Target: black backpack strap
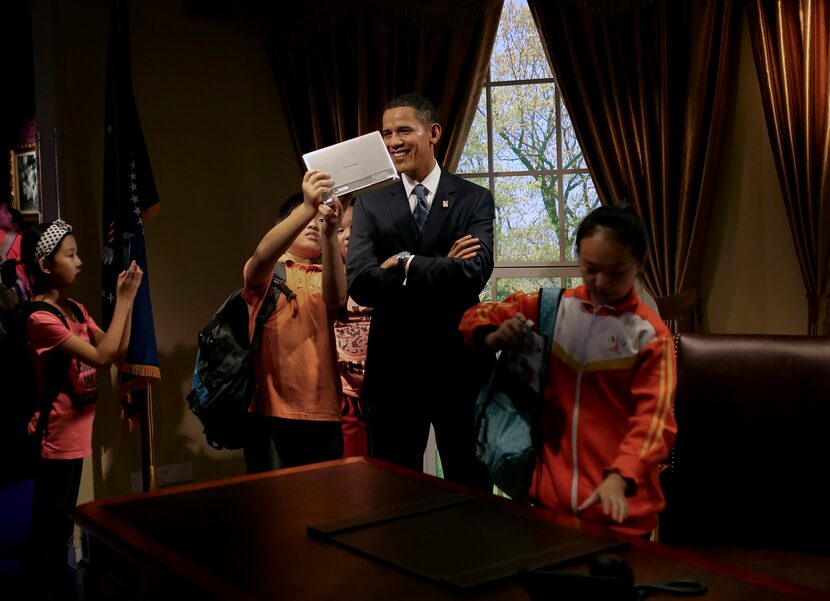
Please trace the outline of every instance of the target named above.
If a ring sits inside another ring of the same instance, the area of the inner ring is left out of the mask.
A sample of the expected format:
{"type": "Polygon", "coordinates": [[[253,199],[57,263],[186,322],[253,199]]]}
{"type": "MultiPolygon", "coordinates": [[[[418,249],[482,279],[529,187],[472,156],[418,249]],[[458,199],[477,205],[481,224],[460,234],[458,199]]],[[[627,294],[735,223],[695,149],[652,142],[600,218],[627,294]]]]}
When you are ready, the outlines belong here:
{"type": "MultiPolygon", "coordinates": [[[[47,428],[48,418],[62,386],[68,375],[68,369],[71,358],[66,354],[60,351],[56,351],[46,365],[44,372],[44,380],[45,386],[44,393],[41,403],[40,412],[34,434],[36,438],[42,437],[47,428]]],[[[35,312],[44,311],[52,314],[58,317],[67,329],[70,329],[68,322],[64,315],[53,305],[44,301],[34,301],[29,304],[26,314],[28,324],[28,316],[35,312]]],[[[69,304],[80,323],[84,322],[83,314],[74,301],[69,304]]]]}
{"type": "Polygon", "coordinates": [[[85,323],[85,317],[83,312],[78,303],[71,299],[66,298],[67,303],[71,310],[76,321],[81,324],[85,323]]]}
{"type": "Polygon", "coordinates": [[[546,386],[548,374],[550,354],[555,330],[555,325],[560,303],[563,293],[563,289],[555,287],[541,287],[538,300],[539,306],[539,332],[543,337],[544,341],[542,370],[540,383],[543,388],[546,386]]]}
{"type": "MultiPolygon", "coordinates": [[[[40,311],[44,311],[52,314],[58,317],[67,329],[69,329],[69,325],[67,319],[59,309],[50,303],[43,301],[32,301],[29,305],[27,313],[27,317],[33,313],[40,311]]],[[[73,302],[72,308],[73,306],[73,314],[75,310],[73,302]]]]}
{"type": "Polygon", "coordinates": [[[256,318],[256,323],[253,335],[251,341],[251,348],[255,348],[259,346],[265,322],[271,317],[275,310],[280,293],[284,294],[289,301],[296,298],[296,294],[289,288],[286,282],[286,268],[283,262],[278,261],[275,267],[271,283],[256,318]]]}

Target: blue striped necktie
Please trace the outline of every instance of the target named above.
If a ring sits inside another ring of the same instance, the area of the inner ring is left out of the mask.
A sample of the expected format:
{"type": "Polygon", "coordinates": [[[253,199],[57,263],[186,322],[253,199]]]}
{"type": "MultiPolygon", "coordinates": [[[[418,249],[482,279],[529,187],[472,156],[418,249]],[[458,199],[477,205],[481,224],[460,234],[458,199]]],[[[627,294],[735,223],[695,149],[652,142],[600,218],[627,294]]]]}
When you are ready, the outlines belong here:
{"type": "Polygon", "coordinates": [[[422,235],[425,222],[429,211],[427,203],[427,198],[428,190],[420,183],[413,188],[417,198],[417,202],[413,214],[413,216],[418,233],[422,235]]]}

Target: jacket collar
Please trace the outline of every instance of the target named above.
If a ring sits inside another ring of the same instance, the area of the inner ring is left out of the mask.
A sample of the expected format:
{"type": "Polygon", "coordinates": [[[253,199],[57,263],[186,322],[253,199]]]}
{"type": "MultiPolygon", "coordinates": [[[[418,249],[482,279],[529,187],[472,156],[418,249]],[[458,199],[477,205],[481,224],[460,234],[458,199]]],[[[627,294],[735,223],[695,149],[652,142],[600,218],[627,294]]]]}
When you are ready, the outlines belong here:
{"type": "MultiPolygon", "coordinates": [[[[598,309],[598,315],[615,315],[627,312],[633,312],[640,303],[640,299],[635,286],[632,287],[628,294],[619,302],[614,305],[601,305],[598,309]]],[[[592,313],[596,310],[590,299],[587,285],[583,284],[574,290],[574,296],[581,301],[587,310],[592,313]]]]}

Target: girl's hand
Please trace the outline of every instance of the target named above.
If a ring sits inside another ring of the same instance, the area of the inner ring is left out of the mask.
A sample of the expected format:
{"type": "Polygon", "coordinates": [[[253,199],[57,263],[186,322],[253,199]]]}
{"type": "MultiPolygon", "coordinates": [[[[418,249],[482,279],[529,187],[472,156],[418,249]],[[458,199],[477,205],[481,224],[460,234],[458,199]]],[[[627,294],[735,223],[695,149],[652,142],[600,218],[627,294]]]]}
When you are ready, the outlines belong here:
{"type": "Polygon", "coordinates": [[[628,516],[628,504],[625,496],[625,492],[628,486],[626,481],[619,473],[611,472],[605,479],[583,503],[578,507],[578,511],[581,511],[600,501],[603,507],[603,514],[610,515],[612,519],[618,523],[623,522],[628,516]]]}
{"type": "Polygon", "coordinates": [[[328,173],[323,172],[316,170],[309,170],[304,175],[302,183],[302,190],[305,204],[316,210],[331,193],[331,188],[334,184],[334,181],[328,173]]]}
{"type": "Polygon", "coordinates": [[[318,207],[321,233],[326,237],[336,236],[342,220],[343,212],[343,208],[337,196],[332,196],[332,205],[320,204],[318,207]]]}
{"type": "Polygon", "coordinates": [[[522,348],[523,343],[526,318],[522,313],[517,313],[512,317],[505,321],[495,330],[486,335],[483,341],[486,347],[494,351],[510,348],[518,350],[522,348]]]}
{"type": "Polygon", "coordinates": [[[116,300],[132,301],[134,299],[143,277],[143,272],[134,259],[127,270],[121,272],[118,277],[116,288],[116,300]]]}

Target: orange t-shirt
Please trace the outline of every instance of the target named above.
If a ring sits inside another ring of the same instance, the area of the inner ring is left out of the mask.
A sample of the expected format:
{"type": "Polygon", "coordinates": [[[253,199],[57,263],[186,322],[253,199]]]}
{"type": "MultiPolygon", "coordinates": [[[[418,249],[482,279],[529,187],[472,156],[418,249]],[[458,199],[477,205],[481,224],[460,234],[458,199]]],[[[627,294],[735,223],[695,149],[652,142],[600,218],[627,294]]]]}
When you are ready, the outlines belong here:
{"type": "MultiPolygon", "coordinates": [[[[321,421],[339,421],[341,417],[340,408],[340,379],[337,367],[337,355],[333,332],[334,315],[326,306],[322,297],[322,269],[320,265],[304,265],[287,260],[286,265],[286,283],[297,296],[289,302],[284,294],[280,294],[275,311],[264,326],[261,344],[255,355],[255,370],[258,388],[252,409],[258,414],[290,419],[321,421]]],[[[255,288],[246,280],[242,297],[249,307],[249,334],[253,335],[256,316],[268,290],[269,282],[255,288]]]]}

